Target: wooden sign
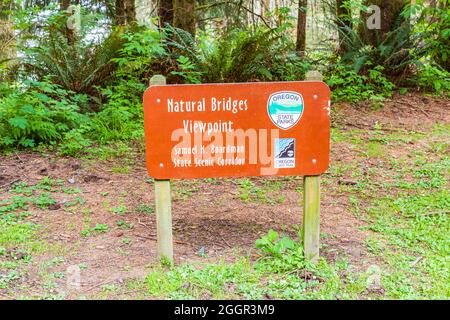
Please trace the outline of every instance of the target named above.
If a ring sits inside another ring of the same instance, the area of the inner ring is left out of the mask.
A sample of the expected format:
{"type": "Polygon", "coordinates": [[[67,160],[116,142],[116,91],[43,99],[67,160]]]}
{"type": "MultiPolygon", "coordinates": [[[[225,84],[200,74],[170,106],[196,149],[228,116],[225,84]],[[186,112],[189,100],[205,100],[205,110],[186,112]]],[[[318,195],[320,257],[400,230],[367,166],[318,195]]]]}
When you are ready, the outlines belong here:
{"type": "Polygon", "coordinates": [[[156,179],[202,178],[213,177],[256,176],[287,176],[292,175],[313,176],[322,174],[327,170],[329,163],[330,117],[330,89],[321,81],[298,82],[251,83],[151,86],[144,94],[144,114],[147,166],[149,175],[156,179]]]}

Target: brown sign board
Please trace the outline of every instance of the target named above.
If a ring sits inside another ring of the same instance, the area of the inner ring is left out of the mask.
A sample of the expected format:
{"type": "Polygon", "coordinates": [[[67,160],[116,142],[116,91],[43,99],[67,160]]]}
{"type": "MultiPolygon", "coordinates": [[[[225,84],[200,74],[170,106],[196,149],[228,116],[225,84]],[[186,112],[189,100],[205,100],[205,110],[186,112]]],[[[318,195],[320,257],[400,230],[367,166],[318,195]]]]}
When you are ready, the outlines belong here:
{"type": "Polygon", "coordinates": [[[178,85],[151,86],[144,94],[144,117],[147,167],[150,176],[158,180],[196,178],[259,176],[311,176],[323,174],[329,166],[330,136],[330,91],[325,83],[313,81],[300,82],[246,83],[222,84],[178,85]]]}

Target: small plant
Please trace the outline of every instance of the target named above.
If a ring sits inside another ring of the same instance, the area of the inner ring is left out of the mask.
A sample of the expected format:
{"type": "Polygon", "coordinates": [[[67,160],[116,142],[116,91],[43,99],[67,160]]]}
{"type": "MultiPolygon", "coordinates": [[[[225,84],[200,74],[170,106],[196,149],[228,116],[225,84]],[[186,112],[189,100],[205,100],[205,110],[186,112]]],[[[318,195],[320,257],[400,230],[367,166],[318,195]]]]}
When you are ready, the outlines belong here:
{"type": "Polygon", "coordinates": [[[200,78],[201,80],[201,72],[196,71],[196,66],[191,62],[189,58],[184,56],[181,56],[177,59],[179,71],[172,71],[170,75],[179,76],[184,79],[184,82],[189,84],[197,84],[201,83],[200,78]]]}
{"type": "Polygon", "coordinates": [[[83,130],[74,129],[66,133],[59,147],[59,151],[61,155],[70,156],[77,156],[82,154],[86,152],[86,149],[92,145],[93,141],[88,138],[84,135],[83,130]]]}
{"type": "Polygon", "coordinates": [[[51,278],[52,277],[56,279],[63,279],[65,277],[65,273],[63,272],[55,272],[51,274],[51,278]]]}
{"type": "Polygon", "coordinates": [[[144,204],[140,204],[136,209],[137,212],[142,213],[149,214],[153,214],[155,211],[155,207],[153,206],[146,205],[144,204]]]}
{"type": "Polygon", "coordinates": [[[76,194],[81,193],[81,190],[78,188],[72,188],[62,187],[61,190],[63,192],[66,194],[76,194]]]}
{"type": "Polygon", "coordinates": [[[284,237],[280,238],[279,234],[273,230],[269,230],[268,234],[260,239],[257,240],[255,244],[256,248],[260,249],[261,255],[257,265],[261,268],[273,272],[280,272],[280,273],[292,271],[299,271],[305,268],[306,264],[304,259],[303,248],[301,244],[292,240],[288,237],[284,237]]]}
{"type": "Polygon", "coordinates": [[[132,229],[134,227],[133,224],[125,222],[124,220],[120,220],[115,224],[120,227],[126,229],[132,229]]]}
{"type": "Polygon", "coordinates": [[[90,230],[88,229],[82,229],[84,230],[80,231],[80,236],[85,237],[91,236],[90,235],[90,230]]]}
{"type": "Polygon", "coordinates": [[[64,263],[65,262],[64,258],[60,257],[56,257],[52,259],[44,262],[43,264],[45,268],[51,267],[58,266],[64,263]]]}
{"type": "Polygon", "coordinates": [[[105,233],[109,231],[109,227],[105,224],[97,224],[93,227],[89,228],[84,228],[80,233],[81,236],[84,237],[88,237],[93,233],[99,234],[100,233],[105,233]]]}
{"type": "Polygon", "coordinates": [[[123,244],[128,245],[130,244],[132,240],[129,238],[123,238],[122,241],[123,244]]]}
{"type": "Polygon", "coordinates": [[[118,290],[120,288],[117,285],[113,284],[104,284],[106,285],[102,285],[101,288],[105,291],[113,292],[118,290]]]}
{"type": "Polygon", "coordinates": [[[239,197],[242,201],[247,202],[260,202],[265,203],[274,204],[277,202],[267,195],[268,191],[258,186],[252,181],[249,179],[244,179],[239,182],[240,187],[239,191],[240,191],[239,197]]]}
{"type": "Polygon", "coordinates": [[[51,194],[47,192],[41,193],[38,197],[33,200],[33,203],[38,207],[42,209],[46,209],[47,208],[51,205],[53,205],[57,203],[52,197],[51,199],[51,194]]]}
{"type": "Polygon", "coordinates": [[[0,289],[6,289],[10,283],[20,278],[20,276],[19,272],[15,270],[11,270],[10,272],[4,275],[2,274],[0,274],[0,289]]]}
{"type": "Polygon", "coordinates": [[[71,207],[79,205],[84,205],[86,202],[87,201],[80,197],[77,197],[73,199],[64,203],[64,206],[68,208],[71,207]]]}
{"type": "Polygon", "coordinates": [[[119,215],[123,215],[127,213],[128,211],[128,207],[123,205],[121,205],[111,208],[111,211],[115,214],[119,215]]]}
{"type": "Polygon", "coordinates": [[[108,232],[109,229],[107,225],[103,224],[97,224],[92,228],[91,229],[92,232],[100,233],[104,233],[108,232]]]}
{"type": "Polygon", "coordinates": [[[164,256],[160,258],[160,262],[161,266],[167,267],[171,268],[173,264],[171,260],[168,258],[164,256]]]}

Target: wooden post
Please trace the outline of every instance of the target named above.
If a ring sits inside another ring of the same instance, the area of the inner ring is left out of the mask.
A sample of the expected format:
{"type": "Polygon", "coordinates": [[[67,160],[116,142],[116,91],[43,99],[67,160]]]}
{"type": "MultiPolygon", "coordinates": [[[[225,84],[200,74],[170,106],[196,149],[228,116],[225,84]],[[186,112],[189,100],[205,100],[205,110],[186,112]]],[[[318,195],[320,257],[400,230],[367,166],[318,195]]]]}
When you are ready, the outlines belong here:
{"type": "MultiPolygon", "coordinates": [[[[154,184],[155,190],[156,221],[157,223],[157,249],[158,257],[167,259],[173,264],[173,247],[172,224],[171,201],[171,195],[170,180],[155,180],[154,184]]],[[[150,80],[150,86],[159,85],[165,85],[166,81],[165,77],[161,75],[155,75],[150,80]]]]}
{"type": "Polygon", "coordinates": [[[304,192],[303,199],[303,227],[302,229],[303,233],[302,238],[303,238],[305,258],[310,261],[317,262],[319,257],[320,224],[320,176],[305,176],[303,180],[304,185],[303,192],[304,192]]]}
{"type": "MultiPolygon", "coordinates": [[[[319,257],[320,227],[320,176],[305,176],[303,180],[304,185],[303,188],[303,219],[302,236],[304,247],[304,252],[306,260],[316,263],[319,257]]],[[[306,81],[321,81],[324,79],[319,71],[311,71],[306,74],[306,81]]]]}

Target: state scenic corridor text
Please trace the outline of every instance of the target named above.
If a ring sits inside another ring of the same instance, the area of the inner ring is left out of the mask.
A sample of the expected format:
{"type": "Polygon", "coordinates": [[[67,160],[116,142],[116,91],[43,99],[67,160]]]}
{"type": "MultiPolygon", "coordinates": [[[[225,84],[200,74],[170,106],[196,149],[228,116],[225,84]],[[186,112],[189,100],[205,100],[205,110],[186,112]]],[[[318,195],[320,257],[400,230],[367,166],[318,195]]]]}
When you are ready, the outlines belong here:
{"type": "Polygon", "coordinates": [[[212,166],[216,164],[219,166],[238,166],[245,165],[245,158],[234,158],[226,159],[220,158],[215,160],[210,158],[208,159],[202,159],[194,158],[194,162],[193,164],[191,159],[173,159],[174,167],[190,167],[194,164],[195,167],[199,167],[212,166]]]}
{"type": "Polygon", "coordinates": [[[243,305],[239,304],[235,305],[223,305],[219,304],[217,310],[208,307],[186,306],[182,303],[180,307],[175,307],[174,314],[177,315],[198,315],[204,318],[208,313],[208,311],[212,313],[216,313],[219,315],[273,315],[275,311],[275,305],[259,305],[253,304],[243,305]]]}

